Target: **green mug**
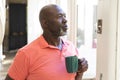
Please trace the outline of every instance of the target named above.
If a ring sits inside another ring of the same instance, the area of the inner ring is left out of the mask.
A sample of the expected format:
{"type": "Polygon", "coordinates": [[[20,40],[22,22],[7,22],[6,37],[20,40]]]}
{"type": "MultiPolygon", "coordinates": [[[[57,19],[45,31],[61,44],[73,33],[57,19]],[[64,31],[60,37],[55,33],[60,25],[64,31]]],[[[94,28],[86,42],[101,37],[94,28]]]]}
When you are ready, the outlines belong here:
{"type": "Polygon", "coordinates": [[[73,73],[78,71],[78,60],[77,56],[68,56],[70,57],[65,57],[65,61],[66,67],[68,73],[73,73]]]}

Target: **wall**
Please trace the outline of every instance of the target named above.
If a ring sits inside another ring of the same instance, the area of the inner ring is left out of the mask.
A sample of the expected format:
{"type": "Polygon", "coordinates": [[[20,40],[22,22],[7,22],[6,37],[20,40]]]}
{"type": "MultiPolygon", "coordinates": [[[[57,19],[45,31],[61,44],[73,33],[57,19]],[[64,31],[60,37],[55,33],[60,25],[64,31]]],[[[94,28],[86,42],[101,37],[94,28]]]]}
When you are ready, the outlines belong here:
{"type": "Polygon", "coordinates": [[[6,15],[5,6],[5,0],[0,0],[0,60],[4,59],[3,58],[2,51],[2,43],[4,35],[5,27],[5,19],[6,15]]]}
{"type": "Polygon", "coordinates": [[[28,23],[27,21],[28,30],[27,28],[28,32],[28,43],[29,43],[39,36],[42,32],[39,22],[39,17],[38,16],[39,14],[39,10],[42,5],[40,4],[43,3],[44,5],[44,0],[40,1],[42,0],[36,0],[32,1],[34,0],[29,0],[28,2],[27,13],[27,17],[28,15],[27,19],[28,23]]]}
{"type": "Polygon", "coordinates": [[[120,59],[120,0],[118,0],[118,5],[119,3],[118,8],[118,22],[117,20],[118,25],[117,32],[118,30],[117,35],[118,35],[117,42],[117,56],[116,54],[117,58],[117,63],[116,61],[117,65],[116,68],[117,66],[116,72],[117,76],[116,74],[116,80],[120,80],[120,61],[119,63],[120,59]]]}
{"type": "Polygon", "coordinates": [[[97,44],[98,42],[97,47],[97,79],[95,80],[116,80],[116,58],[117,60],[116,55],[117,52],[116,51],[117,46],[116,48],[117,42],[117,26],[118,28],[117,23],[117,16],[118,18],[117,11],[117,2],[118,4],[117,0],[99,0],[98,5],[98,19],[102,19],[103,24],[102,25],[102,34],[98,34],[97,37],[97,41],[98,39],[97,44]]]}

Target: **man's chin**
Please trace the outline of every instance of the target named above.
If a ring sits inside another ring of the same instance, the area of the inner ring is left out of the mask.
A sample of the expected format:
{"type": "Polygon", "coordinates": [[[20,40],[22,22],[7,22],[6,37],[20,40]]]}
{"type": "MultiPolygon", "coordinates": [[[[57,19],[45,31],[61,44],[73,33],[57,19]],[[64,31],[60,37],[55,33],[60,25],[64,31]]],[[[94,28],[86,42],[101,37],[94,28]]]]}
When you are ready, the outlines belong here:
{"type": "Polygon", "coordinates": [[[67,31],[64,31],[62,28],[60,31],[60,36],[64,36],[67,35],[67,31]]]}
{"type": "Polygon", "coordinates": [[[65,33],[61,33],[61,36],[63,36],[67,35],[67,32],[63,32],[65,33]]]}

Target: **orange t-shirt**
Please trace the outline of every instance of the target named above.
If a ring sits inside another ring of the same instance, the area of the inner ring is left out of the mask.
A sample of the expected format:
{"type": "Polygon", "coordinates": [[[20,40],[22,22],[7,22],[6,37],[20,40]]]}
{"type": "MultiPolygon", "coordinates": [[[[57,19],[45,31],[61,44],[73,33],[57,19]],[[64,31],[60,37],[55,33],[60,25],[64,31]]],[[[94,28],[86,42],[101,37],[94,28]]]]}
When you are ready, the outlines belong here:
{"type": "Polygon", "coordinates": [[[75,47],[70,42],[66,41],[63,40],[63,45],[62,50],[59,50],[58,48],[48,44],[45,40],[43,36],[40,36],[40,37],[28,45],[27,45],[19,50],[16,55],[12,64],[9,69],[8,74],[12,79],[17,80],[74,80],[76,73],[68,73],[66,69],[65,62],[65,56],[73,56],[78,54],[78,53],[75,47]]]}

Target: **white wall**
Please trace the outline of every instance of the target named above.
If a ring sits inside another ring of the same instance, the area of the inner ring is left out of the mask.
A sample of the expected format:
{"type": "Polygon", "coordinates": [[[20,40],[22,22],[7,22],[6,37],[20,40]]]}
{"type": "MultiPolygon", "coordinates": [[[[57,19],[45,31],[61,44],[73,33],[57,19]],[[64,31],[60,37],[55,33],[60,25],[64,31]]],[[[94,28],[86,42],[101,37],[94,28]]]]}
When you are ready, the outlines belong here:
{"type": "Polygon", "coordinates": [[[98,5],[98,19],[102,19],[103,20],[103,24],[102,28],[103,26],[102,34],[98,34],[97,37],[98,42],[97,47],[97,79],[95,80],[116,80],[116,46],[117,42],[116,44],[117,38],[116,32],[117,30],[117,16],[118,18],[117,13],[117,0],[99,0],[98,5]]]}
{"type": "Polygon", "coordinates": [[[116,67],[117,67],[116,71],[117,75],[116,76],[116,80],[120,80],[120,61],[119,63],[120,59],[120,0],[117,1],[119,1],[118,5],[119,3],[118,8],[118,29],[117,27],[118,31],[117,36],[118,34],[117,43],[117,63],[116,61],[117,65],[116,67]]]}
{"type": "Polygon", "coordinates": [[[0,60],[4,59],[3,58],[2,51],[2,43],[4,35],[5,29],[5,21],[6,17],[5,4],[5,0],[0,0],[0,60]]]}
{"type": "Polygon", "coordinates": [[[44,3],[44,0],[29,0],[28,2],[27,13],[27,17],[28,15],[27,20],[28,22],[27,23],[28,37],[28,43],[29,43],[39,36],[42,32],[39,21],[39,16],[38,18],[40,7],[42,6],[41,3],[45,4],[44,3]]]}

